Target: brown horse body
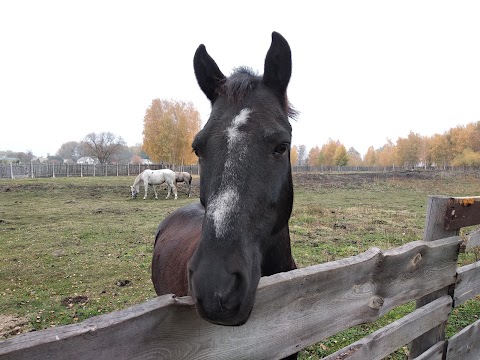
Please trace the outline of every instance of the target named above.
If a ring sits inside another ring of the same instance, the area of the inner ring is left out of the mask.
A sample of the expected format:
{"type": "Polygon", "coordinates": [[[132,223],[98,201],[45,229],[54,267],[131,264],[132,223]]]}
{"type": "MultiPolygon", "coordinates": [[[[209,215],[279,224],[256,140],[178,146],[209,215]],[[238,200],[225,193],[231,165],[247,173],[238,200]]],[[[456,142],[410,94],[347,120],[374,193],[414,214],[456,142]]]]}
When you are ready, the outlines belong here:
{"type": "Polygon", "coordinates": [[[192,176],[190,173],[186,172],[175,172],[175,181],[176,183],[180,182],[184,182],[184,183],[187,187],[187,194],[189,198],[191,195],[191,188],[192,176]]]}
{"type": "Polygon", "coordinates": [[[197,248],[200,240],[204,215],[205,211],[203,207],[199,202],[191,205],[185,206],[175,211],[164,219],[160,224],[156,233],[154,251],[152,265],[152,280],[156,293],[159,295],[171,293],[180,296],[188,295],[188,277],[187,264],[190,259],[197,248]]]}

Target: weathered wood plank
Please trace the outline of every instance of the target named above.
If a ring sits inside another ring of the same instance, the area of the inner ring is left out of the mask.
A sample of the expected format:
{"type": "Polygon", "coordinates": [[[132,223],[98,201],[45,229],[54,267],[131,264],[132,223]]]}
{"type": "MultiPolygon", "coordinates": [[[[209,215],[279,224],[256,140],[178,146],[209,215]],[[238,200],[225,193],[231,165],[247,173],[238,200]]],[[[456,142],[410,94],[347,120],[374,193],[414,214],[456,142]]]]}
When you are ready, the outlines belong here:
{"type": "Polygon", "coordinates": [[[445,215],[448,204],[451,198],[446,196],[429,196],[427,200],[427,205],[426,216],[423,240],[426,241],[431,241],[453,236],[458,235],[458,229],[445,229],[444,222],[445,224],[445,215]]]}
{"type": "MultiPolygon", "coordinates": [[[[433,241],[439,239],[458,235],[459,230],[455,230],[445,229],[444,225],[446,208],[451,197],[441,196],[429,196],[427,202],[426,220],[423,241],[433,241]]],[[[409,360],[417,357],[437,343],[445,339],[445,332],[446,322],[422,335],[412,342],[410,349],[409,360]]],[[[417,300],[416,306],[418,309],[437,298],[448,295],[449,291],[448,287],[445,287],[429,294],[417,300]]]]}
{"type": "Polygon", "coordinates": [[[476,360],[480,359],[480,320],[477,320],[476,322],[465,328],[448,340],[448,344],[446,360],[476,360]]]}
{"type": "Polygon", "coordinates": [[[445,215],[444,226],[445,230],[457,230],[464,227],[480,224],[480,197],[453,197],[448,200],[448,204],[445,215]]]}
{"type": "Polygon", "coordinates": [[[417,357],[412,360],[444,360],[443,358],[443,354],[446,348],[446,341],[441,341],[433,346],[429,349],[417,357]]]}
{"type": "Polygon", "coordinates": [[[454,237],[433,242],[413,242],[396,249],[383,252],[378,249],[372,249],[357,256],[262,278],[251,317],[245,325],[238,327],[225,327],[211,324],[199,319],[189,300],[163,296],[123,311],[119,311],[87,320],[81,323],[18,336],[0,343],[0,356],[1,360],[33,359],[115,359],[208,359],[212,358],[231,359],[276,359],[284,357],[349,327],[357,324],[374,321],[394,307],[451,284],[455,281],[457,250],[460,238],[454,237]]]}
{"type": "Polygon", "coordinates": [[[398,320],[378,330],[345,348],[338,351],[325,358],[325,360],[361,360],[370,359],[368,360],[382,359],[400,347],[408,343],[421,334],[447,320],[451,309],[452,300],[450,296],[444,296],[420,308],[398,320]]]}
{"type": "Polygon", "coordinates": [[[454,306],[456,307],[464,303],[468,300],[474,297],[480,293],[480,261],[462,267],[457,270],[457,279],[454,294],[454,306]]]}
{"type": "Polygon", "coordinates": [[[478,246],[480,246],[480,229],[479,229],[472,231],[468,236],[468,240],[466,243],[466,251],[469,251],[478,246]]]}

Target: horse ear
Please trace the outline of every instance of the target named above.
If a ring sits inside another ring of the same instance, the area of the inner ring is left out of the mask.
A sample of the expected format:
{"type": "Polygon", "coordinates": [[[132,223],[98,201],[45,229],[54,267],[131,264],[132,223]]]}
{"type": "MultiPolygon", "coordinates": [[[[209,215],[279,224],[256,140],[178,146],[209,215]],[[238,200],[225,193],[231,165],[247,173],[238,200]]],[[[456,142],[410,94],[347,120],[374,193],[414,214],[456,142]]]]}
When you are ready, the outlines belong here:
{"type": "Polygon", "coordinates": [[[292,65],[291,60],[291,51],[288,43],[283,36],[276,32],[272,32],[272,42],[265,59],[263,81],[266,85],[275,90],[281,95],[285,95],[290,78],[292,65]]]}
{"type": "Polygon", "coordinates": [[[212,58],[207,52],[205,47],[202,43],[197,49],[194,56],[194,69],[197,81],[200,87],[212,104],[214,103],[218,96],[217,90],[219,86],[225,79],[225,77],[218,67],[214,60],[212,58]]]}

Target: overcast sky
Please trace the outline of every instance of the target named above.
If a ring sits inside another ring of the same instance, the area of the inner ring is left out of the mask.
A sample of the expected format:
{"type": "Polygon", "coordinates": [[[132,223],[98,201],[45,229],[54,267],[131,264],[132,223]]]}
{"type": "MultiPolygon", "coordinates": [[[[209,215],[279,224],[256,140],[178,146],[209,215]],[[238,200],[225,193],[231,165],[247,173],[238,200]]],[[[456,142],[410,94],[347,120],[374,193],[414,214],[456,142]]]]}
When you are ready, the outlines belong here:
{"type": "Polygon", "coordinates": [[[90,132],[109,131],[124,138],[129,146],[142,142],[143,116],[154,98],[192,101],[206,123],[211,106],[195,82],[192,61],[195,50],[202,42],[226,76],[236,67],[246,65],[263,74],[264,58],[270,44],[272,31],[278,31],[286,38],[292,49],[293,72],[288,92],[290,100],[301,115],[293,125],[293,144],[311,147],[324,144],[331,138],[364,154],[369,146],[380,147],[390,138],[406,137],[410,131],[430,136],[456,126],[480,121],[480,2],[476,1],[279,1],[119,1],[18,0],[0,1],[0,150],[31,151],[38,156],[56,153],[62,143],[81,140],[90,132]]]}

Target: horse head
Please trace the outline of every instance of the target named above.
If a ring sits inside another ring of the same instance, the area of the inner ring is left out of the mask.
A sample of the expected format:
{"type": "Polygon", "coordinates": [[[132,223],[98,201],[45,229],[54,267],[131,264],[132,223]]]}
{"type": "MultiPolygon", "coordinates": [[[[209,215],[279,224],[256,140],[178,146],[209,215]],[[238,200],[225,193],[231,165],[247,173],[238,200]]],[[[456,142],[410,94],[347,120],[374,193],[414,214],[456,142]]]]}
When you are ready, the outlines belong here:
{"type": "Polygon", "coordinates": [[[132,199],[136,199],[137,197],[138,192],[137,191],[135,187],[134,186],[130,186],[131,190],[131,195],[132,199]]]}
{"type": "Polygon", "coordinates": [[[192,146],[199,159],[201,169],[200,186],[200,200],[205,209],[201,238],[197,249],[188,265],[189,291],[195,301],[198,314],[210,322],[226,325],[240,325],[247,321],[252,309],[260,276],[289,270],[295,267],[291,254],[288,221],[292,211],[293,193],[290,159],[291,129],[289,119],[294,113],[287,100],[286,93],[291,74],[291,52],[287,42],[280,34],[273,32],[271,45],[266,55],[263,76],[259,76],[247,68],[239,68],[229,77],[225,77],[208,53],[204,45],[199,46],[194,57],[194,70],[199,85],[211,103],[212,109],[210,117],[203,129],[195,136],[192,146]]]}

